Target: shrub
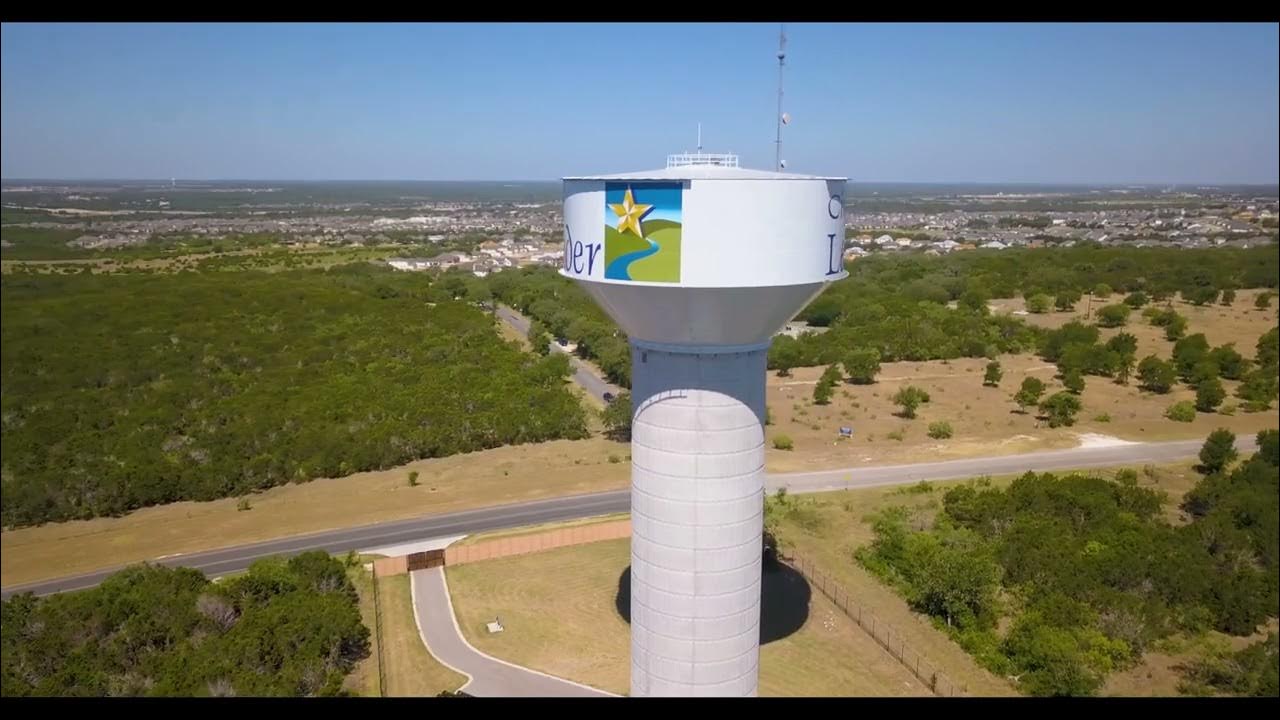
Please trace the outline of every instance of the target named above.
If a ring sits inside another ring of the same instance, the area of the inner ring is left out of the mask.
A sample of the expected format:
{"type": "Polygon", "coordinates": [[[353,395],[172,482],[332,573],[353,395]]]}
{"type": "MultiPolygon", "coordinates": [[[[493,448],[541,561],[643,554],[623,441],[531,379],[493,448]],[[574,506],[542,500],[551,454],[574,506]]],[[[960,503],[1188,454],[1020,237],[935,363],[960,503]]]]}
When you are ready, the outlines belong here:
{"type": "Polygon", "coordinates": [[[1023,381],[1018,392],[1015,394],[1014,401],[1018,405],[1019,409],[1024,411],[1026,407],[1037,405],[1044,391],[1044,382],[1034,377],[1026,377],[1023,381]]]}
{"type": "Polygon", "coordinates": [[[919,405],[930,401],[930,395],[924,390],[915,386],[906,386],[893,395],[892,401],[903,408],[900,413],[902,417],[910,419],[915,417],[915,412],[919,405]]]}
{"type": "Polygon", "coordinates": [[[1181,401],[1169,406],[1165,413],[1166,418],[1179,422],[1192,422],[1196,415],[1195,405],[1190,401],[1181,401]]]}
{"type": "Polygon", "coordinates": [[[900,429],[887,433],[887,437],[894,440],[901,442],[905,438],[905,433],[904,429],[900,429]]]}
{"type": "Polygon", "coordinates": [[[247,511],[253,509],[250,501],[248,497],[243,497],[238,500],[237,506],[237,511],[247,511]]]}
{"type": "Polygon", "coordinates": [[[1074,395],[1068,392],[1058,392],[1042,401],[1039,406],[1041,411],[1046,414],[1050,428],[1056,428],[1062,426],[1070,426],[1074,424],[1076,415],[1082,407],[1080,400],[1074,395]]]}
{"type": "Polygon", "coordinates": [[[993,360],[986,365],[983,382],[984,386],[998,387],[1003,375],[1001,365],[999,361],[993,360]]]}
{"type": "Polygon", "coordinates": [[[1043,314],[1049,312],[1053,302],[1053,298],[1046,294],[1036,294],[1026,298],[1026,308],[1029,313],[1038,314],[1043,314]]]}
{"type": "Polygon", "coordinates": [[[608,462],[612,464],[617,464],[621,462],[621,457],[615,454],[610,454],[608,457],[608,462]]]}
{"type": "Polygon", "coordinates": [[[947,439],[952,437],[953,431],[949,422],[945,421],[937,421],[930,424],[928,428],[928,437],[935,439],[947,439]]]}
{"type": "Polygon", "coordinates": [[[1131,310],[1129,306],[1121,303],[1104,306],[1098,310],[1097,317],[1097,324],[1102,327],[1111,328],[1119,327],[1125,325],[1130,314],[1131,310]]]}
{"type": "Polygon", "coordinates": [[[1138,308],[1142,307],[1148,303],[1148,297],[1143,291],[1136,291],[1127,295],[1123,302],[1132,308],[1138,308]]]}
{"type": "Polygon", "coordinates": [[[418,486],[419,471],[411,471],[408,475],[408,484],[410,487],[414,487],[418,486]]]}
{"type": "Polygon", "coordinates": [[[773,440],[773,445],[775,449],[788,451],[793,450],[794,447],[792,439],[784,434],[775,436],[773,440]]]}
{"type": "Polygon", "coordinates": [[[1094,417],[1094,421],[1102,423],[1110,423],[1111,419],[1110,415],[1106,413],[1102,413],[1094,417]]]}

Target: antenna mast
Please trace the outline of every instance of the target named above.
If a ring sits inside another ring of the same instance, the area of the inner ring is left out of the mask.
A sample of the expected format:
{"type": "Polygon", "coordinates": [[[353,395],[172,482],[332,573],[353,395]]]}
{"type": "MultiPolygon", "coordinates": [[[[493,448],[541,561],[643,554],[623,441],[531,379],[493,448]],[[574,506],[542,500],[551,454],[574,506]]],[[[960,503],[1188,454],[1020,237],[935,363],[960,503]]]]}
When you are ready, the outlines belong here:
{"type": "Polygon", "coordinates": [[[786,43],[785,26],[780,24],[779,47],[777,55],[779,65],[778,82],[778,103],[776,121],[775,158],[775,170],[781,171],[782,167],[781,150],[781,132],[783,121],[782,105],[783,101],[783,70],[785,63],[785,47],[786,43]]]}
{"type": "Polygon", "coordinates": [[[700,154],[702,153],[702,133],[701,124],[699,121],[698,126],[698,132],[697,153],[700,154]]]}

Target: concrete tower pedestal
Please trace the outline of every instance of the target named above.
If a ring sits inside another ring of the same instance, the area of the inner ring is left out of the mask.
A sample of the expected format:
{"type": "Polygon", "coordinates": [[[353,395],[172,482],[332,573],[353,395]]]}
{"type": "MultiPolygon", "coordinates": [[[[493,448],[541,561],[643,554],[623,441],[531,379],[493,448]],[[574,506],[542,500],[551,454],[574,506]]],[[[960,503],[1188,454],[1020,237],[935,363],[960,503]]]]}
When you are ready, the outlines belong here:
{"type": "Polygon", "coordinates": [[[764,384],[767,344],[707,349],[679,348],[637,341],[632,343],[633,371],[631,601],[632,655],[631,694],[649,696],[755,696],[757,691],[760,615],[764,477],[764,384]]]}

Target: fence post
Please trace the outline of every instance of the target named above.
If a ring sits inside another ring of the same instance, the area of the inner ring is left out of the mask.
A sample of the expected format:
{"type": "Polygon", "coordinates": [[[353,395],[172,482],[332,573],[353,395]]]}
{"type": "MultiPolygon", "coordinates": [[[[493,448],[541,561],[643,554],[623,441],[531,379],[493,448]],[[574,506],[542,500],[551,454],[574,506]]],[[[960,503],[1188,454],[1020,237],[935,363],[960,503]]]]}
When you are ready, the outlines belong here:
{"type": "Polygon", "coordinates": [[[383,639],[381,629],[381,607],[376,567],[376,561],[371,564],[371,573],[375,614],[375,640],[377,644],[377,666],[379,690],[379,697],[386,697],[386,675],[383,660],[383,639]]]}

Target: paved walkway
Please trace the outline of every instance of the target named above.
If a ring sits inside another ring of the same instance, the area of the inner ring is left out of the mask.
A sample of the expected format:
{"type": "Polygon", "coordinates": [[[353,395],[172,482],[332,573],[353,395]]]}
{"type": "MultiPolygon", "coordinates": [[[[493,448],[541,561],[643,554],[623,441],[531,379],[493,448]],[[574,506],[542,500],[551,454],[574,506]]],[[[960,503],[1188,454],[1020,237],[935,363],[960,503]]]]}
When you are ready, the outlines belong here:
{"type": "Polygon", "coordinates": [[[465,640],[457,623],[447,586],[443,566],[411,572],[411,587],[415,617],[421,637],[432,655],[445,665],[470,679],[460,690],[477,697],[613,697],[612,694],[515,665],[481,653],[465,640]]]}

